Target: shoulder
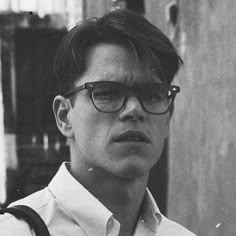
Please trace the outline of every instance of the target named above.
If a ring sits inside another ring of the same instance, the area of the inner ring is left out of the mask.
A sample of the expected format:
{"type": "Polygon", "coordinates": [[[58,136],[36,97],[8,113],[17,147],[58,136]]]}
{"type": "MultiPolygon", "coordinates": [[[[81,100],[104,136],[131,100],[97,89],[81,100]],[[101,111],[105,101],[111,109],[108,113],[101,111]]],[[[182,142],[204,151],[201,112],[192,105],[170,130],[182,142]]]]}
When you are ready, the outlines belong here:
{"type": "Polygon", "coordinates": [[[159,229],[160,235],[167,236],[196,236],[196,235],[183,226],[169,219],[163,215],[162,216],[162,220],[160,224],[159,229]]]}
{"type": "MultiPolygon", "coordinates": [[[[11,214],[5,213],[4,215],[0,215],[0,235],[4,235],[13,236],[17,235],[26,236],[30,236],[34,235],[33,230],[31,230],[28,224],[28,223],[23,220],[17,218],[11,214]]],[[[12,203],[10,206],[19,205],[26,205],[32,208],[36,211],[38,212],[42,210],[47,204],[49,201],[48,191],[45,189],[40,191],[39,191],[30,195],[25,198],[12,203]]]]}
{"type": "Polygon", "coordinates": [[[12,214],[5,213],[4,215],[0,215],[0,235],[14,236],[17,235],[26,236],[30,236],[34,235],[30,228],[26,222],[22,220],[20,220],[11,215],[12,214]]]}
{"type": "Polygon", "coordinates": [[[46,205],[47,205],[50,200],[52,197],[51,193],[49,192],[47,187],[41,190],[31,194],[24,198],[16,201],[10,204],[10,206],[19,205],[26,205],[32,208],[36,211],[40,210],[40,208],[42,208],[46,205]]]}

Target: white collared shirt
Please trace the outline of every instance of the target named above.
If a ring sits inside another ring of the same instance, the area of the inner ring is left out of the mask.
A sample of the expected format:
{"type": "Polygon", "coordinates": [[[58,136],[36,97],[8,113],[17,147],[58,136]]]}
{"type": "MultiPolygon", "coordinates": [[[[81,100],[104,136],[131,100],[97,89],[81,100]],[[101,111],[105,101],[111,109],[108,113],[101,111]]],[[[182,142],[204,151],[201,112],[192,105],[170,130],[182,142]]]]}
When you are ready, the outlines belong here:
{"type": "MultiPolygon", "coordinates": [[[[30,206],[39,213],[48,227],[49,231],[52,236],[118,236],[120,227],[119,222],[114,218],[112,213],[97,199],[80,184],[70,173],[66,166],[70,163],[63,163],[59,170],[50,183],[46,188],[31,195],[10,205],[22,204],[30,206]]],[[[137,225],[135,231],[134,236],[155,236],[195,236],[192,233],[182,226],[172,221],[171,221],[161,214],[151,194],[147,189],[137,225]]],[[[35,235],[26,222],[17,219],[9,214],[0,215],[0,235],[9,236],[13,236],[17,235],[24,236],[30,236],[35,235]]]]}

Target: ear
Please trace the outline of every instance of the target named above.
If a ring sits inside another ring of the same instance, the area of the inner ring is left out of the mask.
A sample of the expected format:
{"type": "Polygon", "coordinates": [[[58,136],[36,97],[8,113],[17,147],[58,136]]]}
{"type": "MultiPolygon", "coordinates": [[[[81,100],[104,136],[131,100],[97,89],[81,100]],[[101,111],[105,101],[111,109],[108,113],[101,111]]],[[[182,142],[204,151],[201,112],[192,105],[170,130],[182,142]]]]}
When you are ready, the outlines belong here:
{"type": "Polygon", "coordinates": [[[60,95],[59,95],[55,97],[53,103],[53,110],[57,126],[60,131],[65,137],[70,138],[73,136],[73,132],[71,122],[71,114],[72,108],[69,100],[60,95]]]}

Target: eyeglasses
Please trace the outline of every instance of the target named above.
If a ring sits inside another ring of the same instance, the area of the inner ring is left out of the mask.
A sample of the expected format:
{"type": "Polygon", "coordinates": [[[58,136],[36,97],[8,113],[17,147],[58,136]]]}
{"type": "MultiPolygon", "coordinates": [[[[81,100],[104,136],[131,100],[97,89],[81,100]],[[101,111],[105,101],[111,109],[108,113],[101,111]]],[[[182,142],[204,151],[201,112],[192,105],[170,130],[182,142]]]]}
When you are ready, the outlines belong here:
{"type": "Polygon", "coordinates": [[[91,99],[94,106],[98,111],[106,113],[114,113],[120,111],[125,105],[128,99],[130,93],[135,94],[142,107],[145,112],[155,115],[160,115],[168,112],[173,104],[176,94],[181,91],[179,86],[169,85],[162,83],[148,83],[137,86],[127,86],[123,84],[118,82],[108,81],[100,81],[96,82],[89,82],[82,85],[74,88],[65,93],[64,96],[69,99],[74,93],[87,89],[89,93],[91,99]]]}

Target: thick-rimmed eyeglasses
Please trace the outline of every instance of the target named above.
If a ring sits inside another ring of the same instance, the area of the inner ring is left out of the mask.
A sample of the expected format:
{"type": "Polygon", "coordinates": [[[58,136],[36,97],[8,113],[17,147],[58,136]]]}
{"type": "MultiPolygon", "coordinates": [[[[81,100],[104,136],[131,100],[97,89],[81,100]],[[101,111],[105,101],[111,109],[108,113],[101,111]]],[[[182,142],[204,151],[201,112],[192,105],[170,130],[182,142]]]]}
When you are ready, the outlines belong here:
{"type": "Polygon", "coordinates": [[[89,93],[92,102],[94,106],[98,111],[106,113],[112,113],[119,112],[125,105],[130,95],[130,94],[134,94],[137,98],[141,105],[143,110],[148,113],[155,115],[159,115],[167,113],[170,109],[173,104],[176,94],[180,91],[180,87],[173,85],[169,85],[162,83],[147,83],[139,85],[133,86],[127,86],[122,83],[110,81],[99,81],[97,82],[89,82],[84,84],[80,86],[75,87],[64,94],[65,98],[70,98],[76,93],[85,89],[87,89],[89,93]]]}

